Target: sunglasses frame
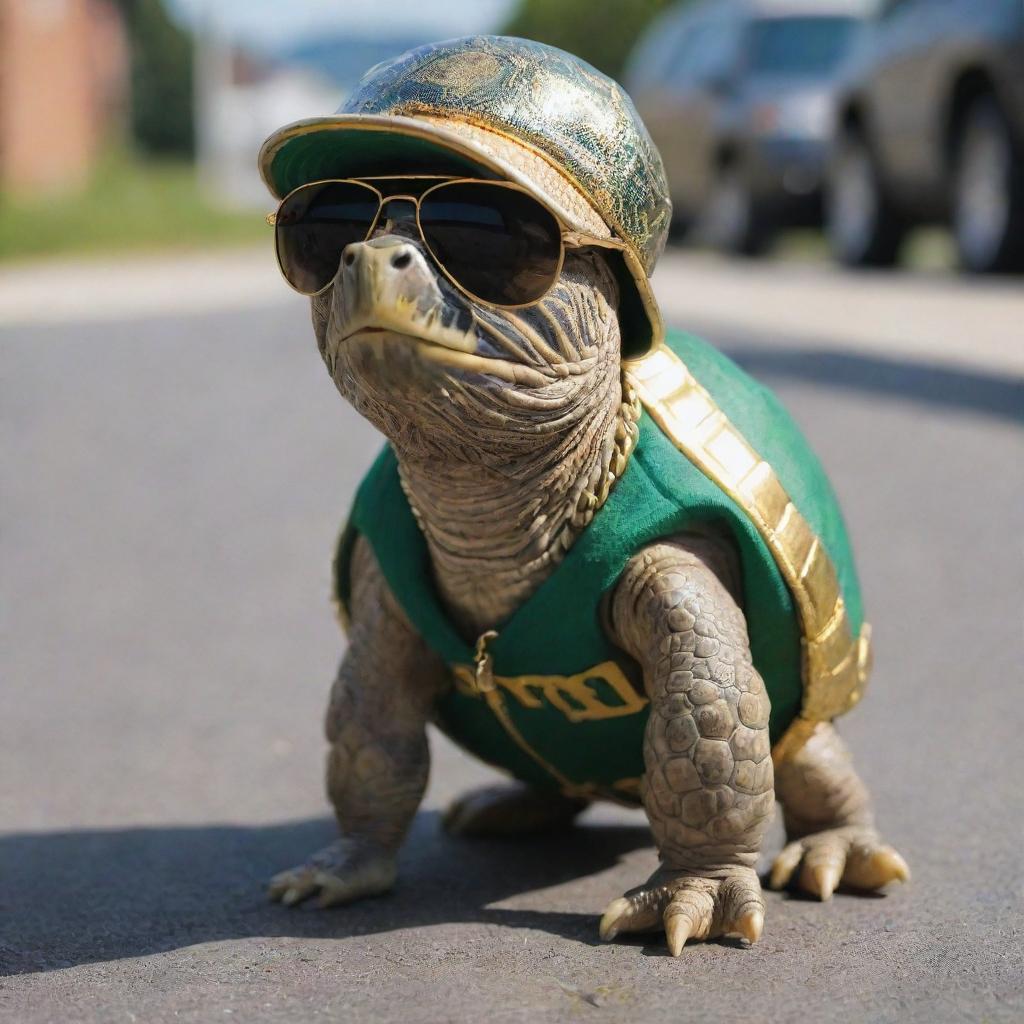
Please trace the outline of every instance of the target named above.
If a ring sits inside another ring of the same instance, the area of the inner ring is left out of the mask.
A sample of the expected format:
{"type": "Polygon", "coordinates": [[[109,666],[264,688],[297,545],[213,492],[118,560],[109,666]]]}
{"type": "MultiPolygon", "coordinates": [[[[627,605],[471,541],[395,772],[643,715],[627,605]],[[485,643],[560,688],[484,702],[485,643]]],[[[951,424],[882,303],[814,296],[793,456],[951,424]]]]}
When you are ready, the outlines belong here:
{"type": "Polygon", "coordinates": [[[280,234],[278,230],[280,212],[289,199],[303,190],[330,184],[357,184],[376,194],[378,198],[378,210],[362,242],[371,238],[378,225],[386,205],[393,200],[403,200],[413,202],[417,231],[433,262],[452,286],[475,302],[489,308],[504,310],[528,308],[542,302],[558,283],[564,262],[566,248],[594,246],[617,250],[631,256],[628,244],[616,238],[598,238],[570,229],[559,216],[528,189],[514,182],[480,178],[418,174],[376,176],[360,178],[323,179],[302,184],[291,190],[281,199],[276,210],[266,216],[266,222],[275,228],[275,254],[279,269],[287,284],[297,293],[310,297],[321,295],[333,286],[337,277],[337,272],[324,287],[314,292],[301,291],[289,280],[282,264],[280,234]],[[433,251],[420,222],[420,205],[433,192],[448,186],[467,183],[482,184],[523,193],[539,204],[555,221],[559,229],[560,241],[559,257],[549,285],[541,295],[529,302],[514,304],[501,304],[482,298],[456,280],[433,251]],[[400,193],[388,195],[371,183],[378,181],[410,181],[415,180],[433,180],[437,182],[418,196],[400,193]]]}

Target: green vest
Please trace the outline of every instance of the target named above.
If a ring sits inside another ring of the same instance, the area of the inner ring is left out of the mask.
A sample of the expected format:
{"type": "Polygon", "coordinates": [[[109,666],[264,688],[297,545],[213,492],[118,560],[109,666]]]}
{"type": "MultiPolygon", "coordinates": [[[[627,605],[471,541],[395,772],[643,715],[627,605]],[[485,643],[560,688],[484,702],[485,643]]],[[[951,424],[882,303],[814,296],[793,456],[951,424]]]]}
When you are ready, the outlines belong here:
{"type": "Polygon", "coordinates": [[[657,362],[627,364],[644,402],[636,448],[608,498],[550,577],[502,624],[487,645],[495,686],[483,693],[474,683],[475,644],[452,626],[433,586],[427,546],[400,484],[395,454],[386,446],[362,482],[335,557],[335,594],[343,610],[348,606],[350,553],[357,534],[365,535],[395,596],[426,643],[452,668],[452,686],[437,706],[437,725],[473,755],[533,785],[585,795],[635,801],[643,769],[642,741],[648,710],[639,665],[607,639],[599,620],[599,603],[636,551],[677,532],[713,527],[731,532],[740,556],[744,607],[753,659],[772,701],[770,733],[776,743],[799,714],[819,720],[841,712],[858,698],[867,672],[860,591],[846,529],[828,478],[799,430],[775,397],[703,340],[671,332],[657,362]],[[668,377],[688,374],[689,390],[668,377]],[[743,448],[744,437],[758,449],[743,448]]]}

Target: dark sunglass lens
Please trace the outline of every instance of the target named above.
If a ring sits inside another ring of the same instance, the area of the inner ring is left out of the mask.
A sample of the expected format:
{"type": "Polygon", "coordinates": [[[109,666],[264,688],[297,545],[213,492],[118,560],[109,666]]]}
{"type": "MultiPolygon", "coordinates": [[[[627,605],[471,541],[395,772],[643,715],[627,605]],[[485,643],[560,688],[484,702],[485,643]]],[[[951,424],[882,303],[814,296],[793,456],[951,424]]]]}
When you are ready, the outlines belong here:
{"type": "Polygon", "coordinates": [[[537,301],[550,287],[558,270],[561,248],[561,231],[555,217],[530,196],[517,190],[483,183],[459,183],[441,187],[426,195],[420,206],[420,223],[424,238],[434,257],[459,285],[485,301],[500,305],[519,305],[537,301]]]}
{"type": "Polygon", "coordinates": [[[373,190],[359,184],[338,182],[307,186],[289,196],[278,211],[276,223],[277,250],[283,272],[291,285],[303,293],[312,294],[325,288],[335,277],[344,248],[349,244],[364,240],[380,207],[377,195],[373,190]]]}

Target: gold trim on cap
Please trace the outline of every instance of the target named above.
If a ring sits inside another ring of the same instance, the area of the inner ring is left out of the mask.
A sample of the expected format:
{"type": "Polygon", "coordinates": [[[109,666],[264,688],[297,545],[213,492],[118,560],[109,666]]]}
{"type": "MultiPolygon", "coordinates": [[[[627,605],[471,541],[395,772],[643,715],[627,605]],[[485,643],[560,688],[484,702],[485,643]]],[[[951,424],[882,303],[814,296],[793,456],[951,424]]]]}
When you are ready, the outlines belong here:
{"type": "Polygon", "coordinates": [[[828,721],[850,709],[860,700],[870,671],[870,628],[866,623],[858,636],[854,638],[834,565],[823,544],[791,500],[771,466],[750,445],[669,346],[662,344],[644,357],[624,362],[624,370],[651,416],[680,451],[725,492],[746,512],[774,557],[795,601],[802,629],[803,667],[803,701],[799,717],[772,750],[777,763],[799,750],[817,723],[828,721]]]}
{"type": "Polygon", "coordinates": [[[337,114],[298,121],[285,126],[274,133],[262,144],[258,159],[261,176],[270,191],[278,198],[284,196],[273,176],[273,162],[280,150],[293,139],[312,134],[351,131],[377,132],[414,138],[433,143],[469,161],[519,184],[551,208],[571,227],[596,237],[612,237],[612,232],[602,216],[576,184],[547,158],[525,144],[506,135],[466,121],[423,114],[414,117],[398,115],[337,114]]]}

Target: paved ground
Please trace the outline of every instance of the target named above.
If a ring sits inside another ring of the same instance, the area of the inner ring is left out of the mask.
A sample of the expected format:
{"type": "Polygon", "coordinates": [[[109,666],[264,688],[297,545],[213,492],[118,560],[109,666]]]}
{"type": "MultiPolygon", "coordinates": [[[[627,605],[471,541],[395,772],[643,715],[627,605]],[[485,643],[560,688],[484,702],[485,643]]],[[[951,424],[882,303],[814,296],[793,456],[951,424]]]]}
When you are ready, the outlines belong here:
{"type": "MultiPolygon", "coordinates": [[[[258,274],[255,302],[239,287],[228,308],[190,306],[184,285],[177,313],[158,305],[45,317],[1,328],[3,675],[0,758],[0,1019],[29,1024],[46,1021],[496,1021],[1019,1021],[1023,1015],[1021,630],[1022,384],[984,358],[972,369],[959,338],[939,330],[935,348],[958,357],[931,364],[855,344],[847,315],[837,315],[838,338],[820,327],[792,344],[756,306],[700,316],[702,329],[778,390],[813,437],[848,510],[877,639],[877,673],[868,701],[844,723],[889,837],[911,860],[914,882],[881,898],[840,895],[828,906],[771,894],[765,938],[754,949],[701,945],[672,962],[657,942],[597,943],[595,916],[609,899],[645,876],[655,860],[638,814],[601,808],[566,836],[517,844],[453,842],[438,832],[438,811],[454,792],[491,776],[434,736],[434,779],[405,854],[400,887],[393,896],[332,913],[287,910],[264,902],[262,882],[332,836],[320,787],[322,707],[341,643],[327,603],[329,550],[355,483],[378,441],[335,397],[316,357],[301,304],[266,300],[258,274]]],[[[693,285],[684,266],[658,280],[669,302],[693,285]]],[[[1002,349],[1020,348],[1024,300],[1007,292],[1017,328],[1002,349]]],[[[869,317],[873,291],[859,280],[847,297],[869,317]]]]}
{"type": "MultiPolygon", "coordinates": [[[[773,332],[786,337],[788,345],[809,345],[817,350],[835,352],[850,349],[888,359],[908,359],[948,368],[1024,374],[1024,345],[1019,344],[1022,303],[1019,278],[988,279],[937,272],[894,274],[882,271],[852,274],[824,262],[726,260],[709,253],[669,250],[661,260],[654,281],[667,320],[725,336],[737,331],[773,332]]],[[[280,307],[290,298],[265,247],[221,253],[141,257],[116,262],[78,261],[47,265],[27,264],[0,272],[0,324],[76,324],[179,314],[185,306],[191,314],[226,310],[280,307]]]]}

